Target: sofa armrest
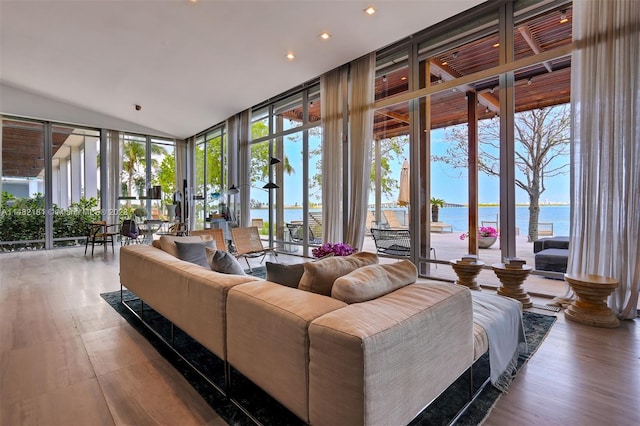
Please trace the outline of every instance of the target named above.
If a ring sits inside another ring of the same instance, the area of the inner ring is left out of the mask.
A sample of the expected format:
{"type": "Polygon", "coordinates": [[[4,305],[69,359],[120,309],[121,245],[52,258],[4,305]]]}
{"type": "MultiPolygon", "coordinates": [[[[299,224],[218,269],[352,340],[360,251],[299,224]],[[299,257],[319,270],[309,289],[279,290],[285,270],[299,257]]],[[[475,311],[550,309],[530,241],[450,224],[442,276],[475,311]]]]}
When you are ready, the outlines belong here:
{"type": "Polygon", "coordinates": [[[461,286],[433,282],[434,284],[414,283],[372,301],[354,304],[327,314],[313,321],[310,326],[309,407],[310,423],[316,425],[349,424],[372,425],[406,424],[472,365],[474,353],[473,340],[473,313],[470,290],[461,286]]]}
{"type": "Polygon", "coordinates": [[[226,360],[226,300],[229,289],[236,285],[261,279],[252,276],[223,274],[205,268],[179,259],[157,248],[146,245],[131,245],[120,248],[120,283],[220,358],[226,360]]]}
{"type": "Polygon", "coordinates": [[[296,415],[308,423],[308,376],[309,350],[308,327],[313,320],[327,313],[346,306],[345,303],[329,297],[273,283],[268,281],[257,283],[250,283],[237,286],[229,291],[227,311],[228,333],[228,360],[230,364],[284,405],[296,415]]]}

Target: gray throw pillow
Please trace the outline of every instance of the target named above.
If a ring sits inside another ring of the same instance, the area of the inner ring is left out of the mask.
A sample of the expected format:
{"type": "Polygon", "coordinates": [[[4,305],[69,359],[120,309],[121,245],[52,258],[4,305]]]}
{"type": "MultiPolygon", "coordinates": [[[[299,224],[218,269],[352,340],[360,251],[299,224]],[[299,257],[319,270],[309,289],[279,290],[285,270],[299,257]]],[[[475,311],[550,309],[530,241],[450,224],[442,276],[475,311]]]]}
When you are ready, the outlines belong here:
{"type": "Polygon", "coordinates": [[[244,270],[236,258],[231,254],[223,250],[217,250],[209,248],[206,248],[206,256],[208,260],[208,267],[214,271],[227,274],[242,275],[246,275],[244,270]]]}
{"type": "Polygon", "coordinates": [[[176,257],[182,260],[202,266],[209,269],[205,248],[205,246],[215,250],[215,241],[189,242],[181,242],[177,241],[175,242],[177,253],[176,257]]]}
{"type": "Polygon", "coordinates": [[[290,265],[270,262],[266,261],[266,279],[269,281],[290,287],[297,288],[300,280],[304,272],[304,263],[294,264],[290,265]]]}

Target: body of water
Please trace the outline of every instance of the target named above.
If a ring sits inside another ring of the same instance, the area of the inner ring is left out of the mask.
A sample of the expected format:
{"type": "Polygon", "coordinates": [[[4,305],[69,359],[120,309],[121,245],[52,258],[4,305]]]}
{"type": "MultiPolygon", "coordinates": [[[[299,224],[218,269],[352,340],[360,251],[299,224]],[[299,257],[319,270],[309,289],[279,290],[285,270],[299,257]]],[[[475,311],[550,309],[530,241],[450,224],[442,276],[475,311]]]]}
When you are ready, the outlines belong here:
{"type": "MultiPolygon", "coordinates": [[[[570,207],[567,205],[555,206],[540,206],[539,222],[549,222],[553,223],[554,235],[559,236],[569,236],[570,207]]],[[[468,229],[468,208],[464,207],[446,207],[439,210],[439,221],[453,225],[453,232],[466,232],[468,229]]],[[[527,206],[516,206],[516,225],[520,230],[520,235],[527,235],[529,217],[529,211],[527,206]]],[[[499,207],[479,207],[479,224],[481,225],[482,221],[489,222],[494,222],[499,221],[499,207]]],[[[303,219],[303,209],[285,209],[284,214],[284,222],[299,221],[303,219]]],[[[264,209],[251,209],[251,219],[262,218],[266,223],[268,220],[268,210],[264,209]]],[[[402,218],[408,224],[408,209],[393,209],[398,211],[398,216],[402,224],[402,218]]],[[[318,209],[311,209],[312,212],[318,212],[318,209]]]]}

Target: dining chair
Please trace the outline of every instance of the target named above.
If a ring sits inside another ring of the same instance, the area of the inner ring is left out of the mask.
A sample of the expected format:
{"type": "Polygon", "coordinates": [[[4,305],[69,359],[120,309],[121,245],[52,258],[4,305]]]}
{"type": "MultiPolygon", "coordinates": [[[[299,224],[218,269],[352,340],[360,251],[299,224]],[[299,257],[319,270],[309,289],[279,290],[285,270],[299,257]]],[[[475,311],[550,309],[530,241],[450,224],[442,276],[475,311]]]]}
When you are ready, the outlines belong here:
{"type": "Polygon", "coordinates": [[[85,244],[85,255],[86,255],[89,242],[92,246],[92,256],[93,258],[95,245],[103,245],[105,251],[106,253],[106,246],[109,242],[112,248],[112,252],[115,253],[114,248],[114,239],[118,232],[110,231],[111,228],[116,228],[117,224],[109,224],[105,221],[99,221],[90,223],[89,230],[85,244]]]}

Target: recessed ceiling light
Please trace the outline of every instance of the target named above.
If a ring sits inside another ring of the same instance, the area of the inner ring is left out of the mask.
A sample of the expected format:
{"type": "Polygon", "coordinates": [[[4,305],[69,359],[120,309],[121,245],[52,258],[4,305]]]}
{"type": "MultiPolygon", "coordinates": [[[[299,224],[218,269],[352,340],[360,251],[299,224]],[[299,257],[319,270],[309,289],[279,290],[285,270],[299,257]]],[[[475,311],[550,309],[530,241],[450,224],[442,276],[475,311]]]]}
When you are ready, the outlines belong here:
{"type": "Polygon", "coordinates": [[[295,59],[295,55],[292,53],[287,53],[286,56],[287,59],[291,60],[295,59]]]}
{"type": "Polygon", "coordinates": [[[441,64],[443,66],[445,66],[449,63],[446,61],[442,61],[441,64]]]}
{"type": "Polygon", "coordinates": [[[407,77],[403,76],[402,78],[401,76],[401,81],[403,81],[407,80],[407,77]]]}
{"type": "Polygon", "coordinates": [[[493,47],[496,48],[500,46],[500,43],[497,43],[493,44],[493,47]]]}
{"type": "Polygon", "coordinates": [[[196,3],[199,1],[197,0],[187,0],[191,3],[196,3]]]}
{"type": "Polygon", "coordinates": [[[320,36],[323,40],[327,40],[332,37],[331,36],[328,32],[324,32],[320,34],[320,36]]]}
{"type": "Polygon", "coordinates": [[[365,9],[364,8],[364,12],[368,14],[368,15],[372,15],[376,13],[376,9],[372,6],[370,6],[365,9]]]}

